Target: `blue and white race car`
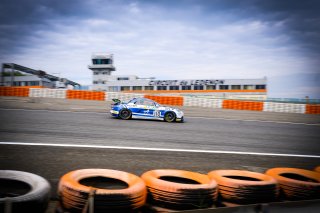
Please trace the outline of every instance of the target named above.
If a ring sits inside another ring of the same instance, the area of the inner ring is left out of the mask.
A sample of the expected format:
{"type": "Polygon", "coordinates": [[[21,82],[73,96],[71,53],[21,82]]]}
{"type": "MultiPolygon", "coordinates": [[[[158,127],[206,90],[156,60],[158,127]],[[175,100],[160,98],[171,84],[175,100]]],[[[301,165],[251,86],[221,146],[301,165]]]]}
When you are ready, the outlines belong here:
{"type": "Polygon", "coordinates": [[[114,117],[119,118],[127,120],[133,118],[142,119],[163,120],[168,122],[172,122],[176,121],[179,122],[183,122],[183,118],[184,114],[181,110],[174,108],[163,106],[152,100],[145,98],[134,98],[126,103],[122,102],[117,99],[113,99],[114,103],[111,106],[110,114],[114,117]]]}

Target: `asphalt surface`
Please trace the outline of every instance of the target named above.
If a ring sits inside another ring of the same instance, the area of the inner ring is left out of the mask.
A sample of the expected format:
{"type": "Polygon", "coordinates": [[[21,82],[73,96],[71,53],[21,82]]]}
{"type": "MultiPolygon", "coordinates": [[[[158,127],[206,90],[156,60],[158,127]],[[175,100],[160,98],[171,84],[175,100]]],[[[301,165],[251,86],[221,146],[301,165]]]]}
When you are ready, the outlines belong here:
{"type": "Polygon", "coordinates": [[[109,113],[70,112],[27,110],[5,110],[1,109],[1,124],[0,128],[1,134],[1,141],[8,141],[42,143],[75,144],[82,144],[114,146],[158,148],[212,150],[251,152],[283,153],[309,155],[316,155],[320,153],[320,148],[319,144],[320,138],[319,132],[320,126],[312,125],[262,122],[258,121],[226,120],[211,118],[202,118],[186,117],[186,123],[169,123],[158,121],[134,120],[121,120],[110,118],[109,113]]]}
{"type": "Polygon", "coordinates": [[[60,177],[71,170],[86,168],[103,168],[121,170],[140,175],[144,172],[153,169],[182,169],[204,173],[217,169],[243,169],[259,172],[263,172],[272,167],[291,167],[311,169],[320,164],[320,116],[312,115],[224,110],[203,109],[182,107],[186,114],[186,123],[169,123],[158,121],[130,120],[126,121],[110,118],[107,112],[106,102],[75,101],[17,98],[2,98],[0,104],[0,169],[5,169],[26,171],[41,175],[50,181],[53,187],[52,198],[56,197],[56,187],[60,177]],[[11,144],[4,144],[4,142],[27,143],[41,144],[40,146],[11,144]],[[90,145],[87,147],[76,147],[80,145],[90,145]],[[138,146],[140,149],[130,149],[138,146]],[[204,154],[200,151],[210,151],[204,154]],[[49,143],[53,146],[44,146],[49,143]],[[96,145],[104,147],[94,147],[96,145]]]}

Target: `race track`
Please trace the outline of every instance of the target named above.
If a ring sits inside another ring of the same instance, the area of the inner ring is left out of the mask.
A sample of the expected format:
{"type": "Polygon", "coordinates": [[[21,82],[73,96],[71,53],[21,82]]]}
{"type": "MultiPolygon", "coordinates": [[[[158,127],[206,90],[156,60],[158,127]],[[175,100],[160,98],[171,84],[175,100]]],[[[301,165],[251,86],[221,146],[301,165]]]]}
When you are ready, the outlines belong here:
{"type": "Polygon", "coordinates": [[[316,123],[304,123],[249,120],[244,117],[240,119],[227,119],[211,116],[210,118],[186,116],[186,123],[169,123],[157,121],[130,120],[126,121],[111,118],[106,113],[96,112],[77,112],[42,110],[8,109],[1,108],[0,113],[1,124],[0,129],[0,169],[21,170],[38,174],[48,179],[54,188],[52,196],[55,197],[56,186],[60,177],[68,171],[84,168],[106,168],[126,171],[139,175],[150,169],[169,168],[190,170],[205,173],[215,169],[243,169],[260,172],[273,167],[293,167],[311,169],[320,164],[320,125],[316,123]]]}

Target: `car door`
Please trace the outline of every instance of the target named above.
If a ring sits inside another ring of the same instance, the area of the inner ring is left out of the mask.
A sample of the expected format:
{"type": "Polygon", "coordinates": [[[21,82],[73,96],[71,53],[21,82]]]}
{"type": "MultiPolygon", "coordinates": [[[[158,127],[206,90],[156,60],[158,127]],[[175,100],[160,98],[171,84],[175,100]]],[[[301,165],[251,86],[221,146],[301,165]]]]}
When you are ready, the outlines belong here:
{"type": "Polygon", "coordinates": [[[144,109],[144,114],[148,117],[153,118],[151,117],[155,117],[155,110],[156,108],[154,102],[150,100],[145,100],[144,103],[145,111],[144,109]]]}

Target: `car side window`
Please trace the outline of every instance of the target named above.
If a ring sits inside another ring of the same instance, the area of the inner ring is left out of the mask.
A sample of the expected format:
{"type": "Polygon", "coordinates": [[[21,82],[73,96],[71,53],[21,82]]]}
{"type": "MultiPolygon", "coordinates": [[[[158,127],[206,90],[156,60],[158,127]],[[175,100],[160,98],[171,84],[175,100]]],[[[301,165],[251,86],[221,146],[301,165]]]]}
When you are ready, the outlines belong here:
{"type": "Polygon", "coordinates": [[[144,105],[144,100],[141,99],[137,101],[137,104],[140,105],[144,105]]]}
{"type": "Polygon", "coordinates": [[[152,101],[145,101],[145,105],[150,106],[155,106],[155,103],[152,101]]]}

